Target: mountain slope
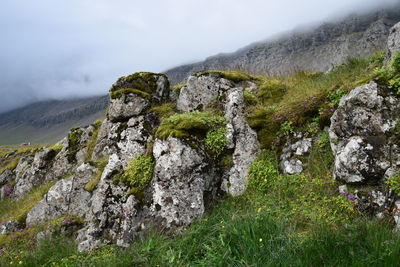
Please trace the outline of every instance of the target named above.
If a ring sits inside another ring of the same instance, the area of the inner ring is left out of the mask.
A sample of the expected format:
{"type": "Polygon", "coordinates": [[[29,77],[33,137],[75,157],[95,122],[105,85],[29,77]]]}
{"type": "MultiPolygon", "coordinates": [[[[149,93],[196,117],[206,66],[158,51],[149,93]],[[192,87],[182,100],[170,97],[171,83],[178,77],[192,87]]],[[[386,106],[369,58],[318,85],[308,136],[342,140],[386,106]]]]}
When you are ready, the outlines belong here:
{"type": "Polygon", "coordinates": [[[35,103],[1,114],[0,115],[0,145],[5,145],[16,144],[24,142],[41,143],[50,143],[55,142],[63,138],[71,127],[89,124],[98,119],[104,117],[106,108],[108,104],[108,96],[98,96],[96,97],[84,98],[68,100],[52,100],[35,103]]]}
{"type": "Polygon", "coordinates": [[[221,54],[207,58],[205,61],[176,67],[165,72],[173,84],[182,83],[191,73],[208,70],[242,70],[253,74],[276,75],[287,75],[299,70],[314,71],[326,71],[334,65],[342,64],[349,57],[366,57],[375,51],[384,49],[390,28],[400,19],[400,4],[393,8],[362,15],[351,15],[342,21],[324,24],[311,31],[305,32],[290,33],[275,40],[269,40],[256,43],[230,54],[221,54]]]}

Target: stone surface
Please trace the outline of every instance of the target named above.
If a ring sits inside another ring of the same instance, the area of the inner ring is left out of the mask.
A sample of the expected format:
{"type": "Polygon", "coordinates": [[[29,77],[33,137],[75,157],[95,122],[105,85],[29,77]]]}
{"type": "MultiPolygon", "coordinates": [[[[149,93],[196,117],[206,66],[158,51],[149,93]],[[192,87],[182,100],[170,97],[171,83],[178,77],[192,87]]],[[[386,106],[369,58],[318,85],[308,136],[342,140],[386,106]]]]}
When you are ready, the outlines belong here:
{"type": "Polygon", "coordinates": [[[15,232],[21,228],[21,224],[17,221],[15,220],[11,220],[0,226],[0,234],[7,234],[15,232]]]}
{"type": "Polygon", "coordinates": [[[227,122],[227,130],[228,144],[229,148],[234,149],[233,156],[233,166],[229,171],[224,182],[223,187],[224,190],[232,195],[236,196],[244,193],[247,183],[247,174],[249,166],[259,154],[259,144],[256,132],[250,128],[246,120],[244,110],[245,112],[245,106],[243,94],[243,88],[239,87],[240,88],[234,88],[227,91],[227,97],[224,109],[224,116],[227,122]]]}
{"type": "Polygon", "coordinates": [[[331,124],[329,132],[331,145],[335,158],[334,177],[347,183],[375,183],[380,181],[384,178],[386,173],[394,173],[399,171],[400,164],[399,157],[400,157],[398,144],[393,135],[400,116],[400,101],[390,90],[378,87],[376,83],[372,82],[368,84],[358,87],[342,98],[338,107],[331,119],[331,124]]]}
{"type": "Polygon", "coordinates": [[[308,138],[304,137],[303,133],[297,133],[289,137],[282,151],[280,158],[280,164],[279,164],[281,171],[285,174],[293,175],[294,174],[299,174],[303,172],[305,166],[301,159],[301,157],[309,154],[313,143],[312,138],[308,138]]]}
{"type": "Polygon", "coordinates": [[[53,186],[39,203],[28,213],[26,221],[29,224],[47,221],[66,215],[71,215],[84,218],[89,210],[89,205],[91,197],[90,193],[84,190],[85,184],[90,181],[96,169],[89,164],[83,164],[78,167],[74,176],[59,181],[53,186]]]}
{"type": "Polygon", "coordinates": [[[15,179],[16,183],[13,192],[13,197],[17,199],[21,198],[23,195],[34,187],[41,184],[45,179],[47,171],[52,167],[52,161],[56,154],[54,150],[47,148],[42,151],[36,153],[34,157],[30,156],[21,159],[15,171],[16,175],[15,179]]]}
{"type": "Polygon", "coordinates": [[[134,116],[140,115],[150,106],[150,102],[144,98],[132,93],[133,94],[124,94],[119,98],[110,100],[110,104],[108,112],[108,119],[113,122],[125,121],[134,116]]]}
{"type": "Polygon", "coordinates": [[[153,202],[151,207],[154,217],[160,220],[161,225],[167,229],[187,226],[195,220],[204,214],[207,198],[214,196],[218,187],[218,177],[212,164],[207,159],[206,155],[199,151],[192,148],[178,139],[169,137],[166,141],[156,140],[153,152],[156,163],[154,170],[154,177],[152,183],[154,190],[152,198],[153,202]]]}
{"type": "Polygon", "coordinates": [[[387,59],[390,59],[395,53],[400,51],[400,23],[398,23],[390,29],[390,33],[388,38],[387,51],[387,59]]]}
{"type": "Polygon", "coordinates": [[[206,74],[208,75],[194,76],[190,76],[187,81],[187,85],[181,89],[177,103],[177,109],[184,112],[199,111],[204,109],[209,104],[223,94],[227,89],[234,87],[234,85],[231,81],[221,78],[216,74],[206,74]]]}

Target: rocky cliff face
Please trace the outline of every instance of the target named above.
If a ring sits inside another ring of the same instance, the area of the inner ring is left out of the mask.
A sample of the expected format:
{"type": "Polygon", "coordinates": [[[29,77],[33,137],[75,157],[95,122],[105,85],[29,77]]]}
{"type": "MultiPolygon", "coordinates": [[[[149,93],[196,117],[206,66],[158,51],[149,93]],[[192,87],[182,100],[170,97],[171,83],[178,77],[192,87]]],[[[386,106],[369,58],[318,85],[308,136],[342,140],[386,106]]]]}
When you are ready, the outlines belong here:
{"type": "MultiPolygon", "coordinates": [[[[43,148],[21,157],[14,168],[7,168],[0,174],[1,198],[21,199],[32,189],[45,184],[50,186],[42,199],[18,218],[2,218],[0,233],[5,234],[16,231],[25,225],[43,224],[48,227],[38,234],[38,239],[51,233],[51,225],[44,224],[60,217],[72,217],[81,222],[76,236],[80,251],[90,250],[105,244],[114,243],[120,246],[127,246],[146,233],[153,227],[175,233],[181,231],[203,215],[206,210],[216,199],[225,194],[236,196],[244,193],[248,185],[248,169],[261,151],[257,133],[249,125],[245,115],[249,99],[249,92],[261,91],[261,87],[254,77],[244,75],[234,78],[221,72],[203,72],[190,76],[186,85],[180,89],[177,99],[171,94],[169,82],[165,75],[152,73],[136,73],[119,79],[110,89],[110,104],[107,117],[103,122],[71,129],[67,137],[51,148],[43,148]]],[[[333,114],[329,131],[330,141],[335,159],[334,177],[343,183],[341,191],[346,193],[346,184],[367,184],[375,187],[370,196],[359,193],[354,197],[360,210],[376,215],[387,213],[397,221],[399,220],[400,201],[398,195],[384,184],[386,178],[395,176],[400,170],[400,153],[397,130],[400,119],[400,102],[398,94],[387,81],[376,80],[353,90],[341,100],[337,110],[333,114]]],[[[317,138],[288,130],[279,153],[281,171],[287,174],[301,173],[307,167],[302,161],[316,143],[317,138]]],[[[393,29],[388,50],[400,44],[397,31],[393,29]]]]}
{"type": "Polygon", "coordinates": [[[365,15],[353,15],[341,22],[326,23],[311,31],[294,33],[275,40],[269,40],[254,44],[230,54],[224,54],[211,57],[202,62],[181,66],[165,71],[173,84],[184,82],[192,73],[208,70],[242,70],[253,74],[276,75],[286,75],[301,70],[316,72],[327,71],[335,65],[340,65],[349,57],[364,57],[376,51],[385,49],[390,28],[400,19],[400,8],[394,8],[390,10],[384,10],[365,15]]]}

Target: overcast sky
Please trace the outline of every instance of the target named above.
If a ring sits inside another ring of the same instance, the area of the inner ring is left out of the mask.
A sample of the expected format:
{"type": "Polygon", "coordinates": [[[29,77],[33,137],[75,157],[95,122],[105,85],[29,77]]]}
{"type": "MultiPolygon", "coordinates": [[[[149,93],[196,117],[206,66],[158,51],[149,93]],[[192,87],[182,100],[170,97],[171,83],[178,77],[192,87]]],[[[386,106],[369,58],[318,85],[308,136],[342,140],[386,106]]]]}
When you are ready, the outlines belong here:
{"type": "Polygon", "coordinates": [[[328,20],[335,16],[375,6],[384,2],[397,2],[393,0],[151,0],[61,0],[0,0],[0,112],[33,101],[45,99],[106,94],[110,86],[118,77],[138,71],[147,71],[160,72],[183,63],[193,62],[221,52],[232,52],[241,47],[275,34],[292,29],[304,24],[328,20]]]}

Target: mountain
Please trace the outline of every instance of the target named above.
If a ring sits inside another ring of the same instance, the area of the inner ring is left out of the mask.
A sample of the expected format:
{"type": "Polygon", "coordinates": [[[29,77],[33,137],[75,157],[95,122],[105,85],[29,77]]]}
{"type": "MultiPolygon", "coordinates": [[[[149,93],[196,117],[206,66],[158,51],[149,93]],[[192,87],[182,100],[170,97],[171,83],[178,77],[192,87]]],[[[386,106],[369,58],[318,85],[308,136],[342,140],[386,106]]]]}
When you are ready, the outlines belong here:
{"type": "Polygon", "coordinates": [[[400,4],[393,7],[365,14],[353,14],[341,21],[325,23],[311,30],[287,33],[276,39],[272,39],[252,44],[233,53],[221,54],[210,57],[201,62],[176,67],[165,72],[168,76],[172,84],[182,83],[191,73],[209,70],[242,70],[253,74],[276,75],[286,75],[301,70],[320,72],[329,70],[334,65],[343,64],[348,57],[366,57],[375,51],[385,49],[386,43],[390,28],[400,19],[400,4]]]}
{"type": "Polygon", "coordinates": [[[95,97],[83,98],[67,100],[51,100],[33,103],[23,107],[0,114],[0,145],[8,145],[17,144],[25,142],[40,143],[52,143],[56,142],[65,136],[68,132],[70,128],[80,125],[87,125],[105,116],[105,110],[108,105],[108,96],[97,96],[95,97]]]}

